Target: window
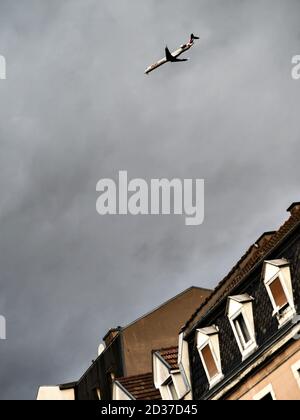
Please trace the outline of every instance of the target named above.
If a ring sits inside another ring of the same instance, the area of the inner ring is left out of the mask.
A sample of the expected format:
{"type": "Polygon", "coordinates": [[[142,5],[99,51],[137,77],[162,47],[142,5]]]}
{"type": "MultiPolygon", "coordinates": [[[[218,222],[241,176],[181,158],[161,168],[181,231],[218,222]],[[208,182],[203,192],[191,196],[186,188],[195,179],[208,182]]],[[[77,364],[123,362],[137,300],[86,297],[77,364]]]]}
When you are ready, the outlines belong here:
{"type": "Polygon", "coordinates": [[[297,363],[292,366],[292,370],[296,381],[300,389],[300,359],[297,363]]]}
{"type": "Polygon", "coordinates": [[[288,300],[285,293],[279,277],[278,276],[270,285],[270,289],[274,300],[276,305],[280,310],[287,306],[288,304],[288,300]]]}
{"type": "Polygon", "coordinates": [[[263,274],[264,276],[264,282],[274,310],[272,315],[277,317],[280,327],[291,321],[296,313],[294,302],[290,266],[287,260],[283,259],[279,260],[265,261],[263,274]]]}
{"type": "Polygon", "coordinates": [[[273,402],[273,397],[271,393],[269,393],[267,394],[259,400],[262,400],[260,401],[264,400],[268,401],[272,400],[273,402]]]}
{"type": "Polygon", "coordinates": [[[220,349],[219,344],[219,332],[217,327],[214,326],[198,330],[197,331],[197,346],[200,357],[207,377],[211,388],[213,387],[223,379],[222,369],[221,364],[220,349]]]}
{"type": "Polygon", "coordinates": [[[174,383],[172,379],[170,379],[170,380],[167,384],[167,385],[169,392],[170,396],[170,400],[179,400],[179,399],[174,383]]]}
{"type": "Polygon", "coordinates": [[[246,323],[243,315],[241,314],[234,320],[234,324],[238,334],[240,340],[242,344],[244,349],[248,346],[247,345],[251,340],[250,334],[246,325],[246,323]]]}
{"type": "Polygon", "coordinates": [[[276,396],[272,386],[270,383],[268,386],[267,386],[261,391],[253,397],[253,400],[261,401],[265,400],[267,401],[271,401],[276,400],[276,396]]]}
{"type": "Polygon", "coordinates": [[[256,341],[254,321],[252,303],[254,299],[247,294],[242,295],[234,296],[228,298],[227,313],[228,317],[238,345],[244,360],[252,354],[258,347],[256,341]]]}
{"type": "Polygon", "coordinates": [[[214,358],[210,347],[208,343],[202,350],[201,353],[208,371],[210,378],[213,378],[217,376],[219,372],[214,358]]]}
{"type": "Polygon", "coordinates": [[[159,390],[162,398],[162,400],[181,400],[187,395],[190,389],[186,381],[185,375],[177,365],[176,361],[178,360],[178,347],[173,347],[175,348],[164,349],[153,352],[152,358],[153,364],[153,380],[155,388],[159,390]]]}

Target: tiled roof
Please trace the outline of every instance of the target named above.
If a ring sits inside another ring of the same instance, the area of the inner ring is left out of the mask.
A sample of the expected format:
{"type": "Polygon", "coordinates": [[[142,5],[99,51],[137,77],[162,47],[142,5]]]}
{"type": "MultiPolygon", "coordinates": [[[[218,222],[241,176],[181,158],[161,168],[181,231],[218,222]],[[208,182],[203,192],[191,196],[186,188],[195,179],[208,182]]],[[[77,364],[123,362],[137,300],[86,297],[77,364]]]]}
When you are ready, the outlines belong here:
{"type": "Polygon", "coordinates": [[[300,219],[300,203],[295,203],[287,210],[291,212],[291,217],[282,225],[278,231],[272,232],[268,232],[261,236],[257,242],[249,248],[247,252],[233,268],[230,272],[219,284],[214,291],[204,302],[191,317],[183,328],[183,329],[188,335],[201,319],[215,306],[235,288],[260,261],[266,258],[271,251],[290,233],[299,225],[300,219]]]}
{"type": "Polygon", "coordinates": [[[178,347],[173,347],[171,348],[158,350],[156,353],[158,353],[166,362],[170,367],[172,370],[179,369],[178,364],[178,347]]]}
{"type": "Polygon", "coordinates": [[[116,381],[120,383],[136,400],[161,400],[161,395],[159,391],[155,387],[153,381],[153,373],[144,374],[125,378],[118,378],[116,381]]]}

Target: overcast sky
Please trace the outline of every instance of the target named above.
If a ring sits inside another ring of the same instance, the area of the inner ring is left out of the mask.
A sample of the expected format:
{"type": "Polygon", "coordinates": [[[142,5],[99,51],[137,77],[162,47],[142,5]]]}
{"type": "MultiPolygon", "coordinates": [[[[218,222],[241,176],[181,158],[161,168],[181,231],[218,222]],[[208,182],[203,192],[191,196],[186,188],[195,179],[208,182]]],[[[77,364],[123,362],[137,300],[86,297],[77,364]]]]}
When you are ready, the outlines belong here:
{"type": "Polygon", "coordinates": [[[0,0],[0,53],[7,59],[7,80],[0,83],[0,313],[7,318],[7,341],[0,341],[0,398],[34,399],[39,385],[51,385],[78,379],[96,355],[98,345],[108,329],[128,322],[190,286],[214,287],[223,277],[252,242],[265,231],[277,228],[289,216],[284,212],[291,202],[299,200],[300,110],[300,82],[291,79],[291,57],[300,53],[300,0],[37,0],[0,0]],[[130,178],[204,178],[206,183],[206,217],[203,226],[187,227],[182,216],[102,217],[96,213],[96,184],[100,178],[116,178],[119,170],[127,170],[130,178]],[[172,49],[187,41],[191,32],[201,36],[201,40],[187,55],[192,60],[176,65],[169,64],[149,76],[144,75],[144,68],[163,56],[166,42],[172,49]]]}

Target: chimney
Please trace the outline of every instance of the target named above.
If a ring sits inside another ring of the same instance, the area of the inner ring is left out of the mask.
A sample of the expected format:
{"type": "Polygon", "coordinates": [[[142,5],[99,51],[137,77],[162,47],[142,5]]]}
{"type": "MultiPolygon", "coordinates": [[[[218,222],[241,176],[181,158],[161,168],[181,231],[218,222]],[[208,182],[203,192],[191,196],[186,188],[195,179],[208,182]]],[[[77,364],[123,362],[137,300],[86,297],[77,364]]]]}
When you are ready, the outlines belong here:
{"type": "Polygon", "coordinates": [[[300,202],[295,202],[286,210],[291,213],[292,216],[295,212],[296,212],[300,210],[300,202]]]}
{"type": "Polygon", "coordinates": [[[105,344],[107,348],[112,342],[116,336],[120,333],[122,329],[121,327],[117,327],[117,328],[110,329],[103,339],[103,340],[105,343],[105,344]]]}
{"type": "Polygon", "coordinates": [[[262,234],[259,239],[258,239],[254,245],[257,249],[258,249],[264,246],[272,237],[276,232],[277,231],[270,231],[262,234]]]}

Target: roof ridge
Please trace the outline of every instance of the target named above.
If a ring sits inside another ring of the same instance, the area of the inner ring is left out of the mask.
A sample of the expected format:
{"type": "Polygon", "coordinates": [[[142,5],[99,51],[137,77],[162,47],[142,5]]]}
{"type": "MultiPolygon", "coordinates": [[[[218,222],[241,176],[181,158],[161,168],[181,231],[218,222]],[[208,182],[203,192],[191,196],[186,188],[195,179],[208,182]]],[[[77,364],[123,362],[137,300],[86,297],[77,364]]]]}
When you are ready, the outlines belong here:
{"type": "Polygon", "coordinates": [[[122,332],[123,331],[135,324],[141,320],[153,314],[161,309],[165,306],[169,305],[177,299],[191,291],[195,289],[200,290],[204,292],[213,292],[213,290],[205,288],[195,286],[191,286],[176,295],[165,301],[153,309],[152,309],[148,312],[145,313],[138,318],[131,322],[127,325],[123,327],[122,328],[122,332]]]}

